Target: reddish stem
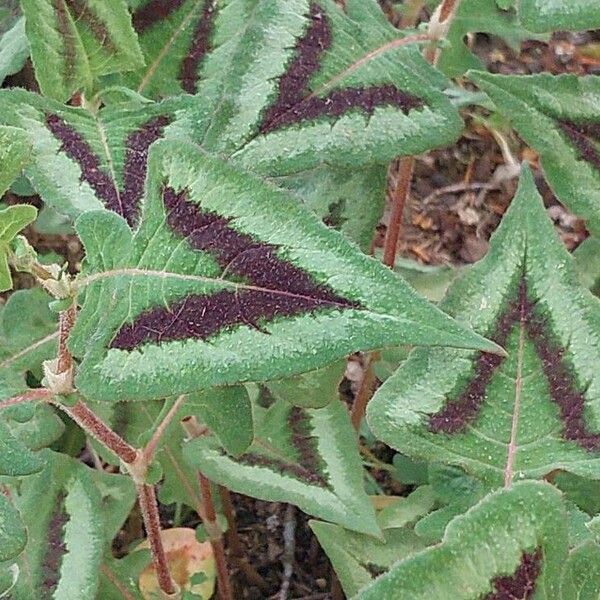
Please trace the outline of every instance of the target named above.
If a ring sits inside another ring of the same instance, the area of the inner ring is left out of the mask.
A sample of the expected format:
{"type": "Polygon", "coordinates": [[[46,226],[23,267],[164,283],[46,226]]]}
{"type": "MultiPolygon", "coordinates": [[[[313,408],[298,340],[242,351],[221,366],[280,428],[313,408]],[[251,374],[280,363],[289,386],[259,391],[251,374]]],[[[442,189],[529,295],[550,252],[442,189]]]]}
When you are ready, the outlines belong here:
{"type": "Polygon", "coordinates": [[[392,195],[392,208],[390,216],[390,221],[386,231],[384,246],[383,263],[389,267],[393,268],[396,258],[397,248],[405,205],[410,189],[414,165],[414,156],[405,157],[400,160],[399,170],[397,182],[392,195]]]}
{"type": "Polygon", "coordinates": [[[77,307],[74,301],[73,304],[66,310],[61,312],[59,318],[59,331],[58,354],[57,373],[64,373],[72,369],[73,362],[71,354],[68,349],[67,344],[71,330],[75,323],[77,316],[77,307]]]}
{"type": "Polygon", "coordinates": [[[124,462],[128,464],[134,463],[138,456],[138,451],[128,443],[102,421],[84,402],[80,400],[72,407],[59,403],[55,404],[66,413],[87,433],[96,439],[114,453],[124,462]]]}
{"type": "Polygon", "coordinates": [[[0,410],[8,407],[27,402],[43,400],[46,401],[50,400],[52,393],[47,389],[41,388],[39,389],[35,389],[29,390],[18,395],[0,402],[0,410]]]}
{"type": "Polygon", "coordinates": [[[160,588],[166,595],[176,595],[178,588],[171,576],[161,537],[161,528],[155,491],[153,486],[146,484],[137,484],[136,487],[141,511],[143,518],[147,536],[149,541],[155,570],[160,588]]]}
{"type": "Polygon", "coordinates": [[[200,490],[206,519],[205,527],[209,535],[215,558],[219,595],[222,600],[233,600],[232,588],[229,575],[222,534],[217,522],[216,512],[213,500],[210,481],[201,473],[199,473],[200,490]]]}
{"type": "Polygon", "coordinates": [[[373,371],[373,365],[379,357],[377,353],[371,353],[367,355],[362,382],[351,409],[351,421],[354,428],[358,433],[362,420],[364,417],[368,403],[373,394],[375,385],[375,375],[373,371]]]}

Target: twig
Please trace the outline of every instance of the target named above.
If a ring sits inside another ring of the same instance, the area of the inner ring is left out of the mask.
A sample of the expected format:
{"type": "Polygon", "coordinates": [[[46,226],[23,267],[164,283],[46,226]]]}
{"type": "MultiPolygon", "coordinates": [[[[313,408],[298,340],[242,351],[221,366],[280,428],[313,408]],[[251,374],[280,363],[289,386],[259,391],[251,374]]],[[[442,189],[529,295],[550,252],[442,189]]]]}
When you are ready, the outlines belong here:
{"type": "Polygon", "coordinates": [[[87,433],[93,437],[109,449],[120,459],[125,463],[130,465],[134,463],[138,457],[138,451],[115,432],[101,419],[80,399],[75,405],[71,407],[59,402],[54,402],[54,404],[68,415],[87,433]]]}
{"type": "Polygon", "coordinates": [[[199,473],[200,486],[200,490],[206,518],[205,527],[209,535],[215,559],[217,573],[218,591],[221,600],[233,600],[233,596],[229,572],[226,559],[222,533],[217,522],[216,513],[212,495],[211,484],[209,480],[201,473],[199,473]]]}
{"type": "Polygon", "coordinates": [[[392,196],[392,208],[390,216],[390,221],[386,231],[384,246],[383,263],[393,269],[395,262],[398,242],[404,210],[410,190],[411,183],[414,166],[414,157],[410,156],[400,159],[398,178],[392,196]]]}
{"type": "Polygon", "coordinates": [[[161,537],[161,528],[155,491],[153,486],[143,483],[136,483],[136,489],[147,535],[150,545],[154,565],[159,585],[162,591],[166,594],[175,597],[178,592],[178,588],[171,576],[161,537]]]}
{"type": "Polygon", "coordinates": [[[0,410],[12,406],[32,401],[49,401],[52,395],[52,393],[47,389],[42,388],[38,389],[32,389],[0,402],[0,410]]]}
{"type": "Polygon", "coordinates": [[[295,544],[296,514],[295,507],[288,503],[284,520],[283,532],[284,550],[282,558],[283,568],[283,577],[281,587],[278,596],[278,600],[287,600],[288,596],[295,558],[295,544]]]}
{"type": "Polygon", "coordinates": [[[167,428],[175,416],[186,398],[186,395],[180,395],[173,404],[163,419],[153,433],[151,438],[143,450],[143,458],[149,465],[153,458],[159,443],[167,428]]]}
{"type": "Polygon", "coordinates": [[[454,184],[448,185],[437,189],[432,192],[420,202],[424,205],[429,203],[440,196],[453,193],[470,191],[485,190],[489,191],[491,190],[498,189],[499,184],[490,183],[468,182],[461,182],[454,184]]]}
{"type": "Polygon", "coordinates": [[[254,567],[246,560],[240,538],[238,533],[234,506],[229,489],[224,486],[219,486],[219,492],[223,511],[228,523],[228,528],[225,535],[230,554],[236,567],[241,571],[248,582],[258,588],[263,594],[267,594],[269,590],[269,586],[254,567]]]}

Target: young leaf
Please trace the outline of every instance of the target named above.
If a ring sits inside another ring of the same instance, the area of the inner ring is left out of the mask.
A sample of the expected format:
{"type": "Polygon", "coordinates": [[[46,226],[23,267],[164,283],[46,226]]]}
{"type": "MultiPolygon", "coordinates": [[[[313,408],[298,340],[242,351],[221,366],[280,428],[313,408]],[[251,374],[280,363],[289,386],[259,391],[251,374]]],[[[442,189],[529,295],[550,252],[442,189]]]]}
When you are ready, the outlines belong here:
{"type": "Polygon", "coordinates": [[[150,154],[148,190],[139,227],[132,237],[124,222],[113,214],[89,213],[81,217],[76,226],[87,252],[86,300],[70,339],[72,351],[83,359],[77,378],[78,389],[89,398],[108,401],[159,398],[224,385],[283,377],[315,369],[357,350],[397,343],[440,344],[497,351],[497,346],[466,330],[415,294],[403,281],[377,262],[365,256],[286,195],[182,142],[165,141],[155,144],[150,154]],[[109,237],[119,236],[120,248],[103,242],[109,237]]]}
{"type": "Polygon", "coordinates": [[[360,592],[357,597],[361,600],[389,600],[408,597],[412,600],[446,600],[450,598],[458,600],[493,600],[501,598],[531,598],[553,600],[560,597],[560,577],[562,566],[567,556],[566,516],[559,492],[547,484],[535,482],[519,482],[512,487],[489,495],[464,515],[453,520],[446,530],[442,543],[397,563],[390,570],[360,592]]]}
{"type": "Polygon", "coordinates": [[[568,30],[588,30],[600,27],[600,4],[586,0],[554,0],[550,2],[546,0],[519,0],[519,15],[523,24],[529,31],[538,32],[550,32],[568,30]]]}
{"type": "Polygon", "coordinates": [[[25,17],[20,17],[16,21],[9,29],[0,35],[0,86],[6,77],[20,71],[29,55],[29,46],[25,32],[25,17]]]}
{"type": "MultiPolygon", "coordinates": [[[[417,44],[399,37],[399,32],[388,23],[375,0],[346,0],[344,10],[333,0],[277,0],[258,2],[239,37],[222,46],[207,58],[204,73],[205,80],[198,90],[216,108],[204,141],[205,147],[230,155],[239,164],[261,174],[280,175],[311,169],[326,161],[330,164],[357,167],[369,162],[386,162],[398,155],[417,154],[427,149],[449,143],[456,138],[461,127],[460,119],[442,91],[449,83],[424,60],[417,44]],[[261,28],[252,27],[255,18],[261,28]]],[[[231,18],[232,11],[222,11],[222,19],[231,18]]]]}
{"type": "Polygon", "coordinates": [[[143,64],[143,59],[126,5],[124,0],[22,0],[22,7],[26,20],[26,29],[37,79],[43,94],[63,102],[69,99],[75,91],[90,91],[95,77],[109,73],[137,68],[143,64]]]}
{"type": "Polygon", "coordinates": [[[493,75],[482,72],[472,72],[469,76],[478,86],[490,96],[500,111],[509,118],[521,137],[539,153],[544,173],[550,186],[557,196],[571,211],[585,219],[589,230],[594,233],[600,233],[600,121],[597,108],[600,98],[600,77],[567,75],[554,76],[547,74],[528,76],[509,76],[493,75]]]}
{"type": "Polygon", "coordinates": [[[5,496],[0,488],[0,562],[4,562],[12,559],[19,555],[25,547],[27,542],[27,532],[18,512],[11,502],[9,497],[5,496]]]}
{"type": "Polygon", "coordinates": [[[28,225],[34,221],[37,215],[37,210],[34,206],[28,205],[14,205],[0,210],[0,293],[12,289],[13,285],[8,259],[10,250],[10,243],[18,233],[28,225]]]}
{"type": "Polygon", "coordinates": [[[29,161],[31,152],[31,146],[24,132],[14,127],[10,127],[0,126],[0,197],[3,196],[10,186],[17,178],[23,169],[29,161]]]}
{"type": "Polygon", "coordinates": [[[386,165],[371,165],[356,169],[334,168],[324,165],[309,171],[273,179],[279,186],[298,194],[301,201],[327,225],[342,232],[347,238],[355,242],[365,253],[369,251],[375,230],[384,208],[387,170],[386,165]]]}
{"type": "Polygon", "coordinates": [[[600,546],[592,542],[587,542],[571,551],[564,567],[564,571],[561,586],[561,593],[564,600],[574,599],[581,600],[596,600],[598,597],[598,590],[600,586],[600,546]]]}
{"type": "Polygon", "coordinates": [[[356,438],[345,407],[338,401],[316,410],[293,407],[283,401],[278,401],[257,417],[255,440],[248,452],[237,458],[229,457],[213,437],[196,438],[184,446],[184,455],[187,461],[211,479],[235,491],[273,502],[288,502],[296,505],[309,514],[337,523],[349,529],[375,536],[380,534],[372,507],[363,487],[362,469],[356,447],[356,438]]]}
{"type": "Polygon", "coordinates": [[[44,460],[37,454],[32,453],[23,443],[19,441],[13,436],[5,423],[0,420],[0,476],[21,476],[39,472],[44,466],[44,460]]]}
{"type": "Polygon", "coordinates": [[[600,301],[580,285],[573,260],[559,240],[537,192],[530,171],[524,171],[519,190],[491,242],[488,255],[453,284],[441,305],[448,313],[504,346],[508,352],[507,358],[457,350],[414,350],[395,375],[383,384],[368,407],[368,421],[376,436],[409,456],[458,465],[496,485],[520,478],[540,478],[558,468],[589,477],[600,478],[600,436],[597,432],[598,397],[600,381],[595,366],[600,357],[600,301]]]}
{"type": "Polygon", "coordinates": [[[24,129],[33,148],[33,158],[25,172],[36,190],[48,205],[74,218],[83,212],[104,207],[113,210],[125,218],[132,226],[136,223],[144,190],[148,148],[156,140],[175,131],[183,133],[174,123],[179,120],[181,128],[190,131],[194,127],[182,116],[186,108],[191,108],[191,99],[177,98],[160,103],[142,105],[131,103],[105,107],[94,114],[84,109],[64,106],[59,103],[22,90],[13,89],[0,91],[0,122],[24,129]]]}
{"type": "Polygon", "coordinates": [[[51,597],[57,600],[71,600],[75,598],[95,598],[98,585],[99,570],[108,531],[103,522],[103,503],[107,488],[111,488],[114,481],[121,481],[125,476],[95,473],[78,461],[61,454],[45,451],[48,466],[38,474],[24,479],[20,484],[18,494],[14,493],[15,503],[26,525],[29,537],[26,548],[17,561],[21,575],[11,593],[13,600],[29,600],[40,597],[51,597]]]}
{"type": "Polygon", "coordinates": [[[394,563],[426,548],[426,544],[409,529],[391,529],[384,531],[384,539],[380,540],[367,535],[349,531],[337,525],[316,521],[309,521],[310,526],[331,562],[345,593],[348,598],[353,597],[376,577],[389,569],[394,563]]]}
{"type": "Polygon", "coordinates": [[[502,38],[512,47],[518,47],[522,40],[531,38],[532,34],[521,27],[515,10],[502,6],[495,0],[462,0],[459,5],[456,14],[453,18],[446,38],[449,46],[442,49],[438,63],[438,68],[449,77],[461,77],[468,69],[484,69],[484,64],[469,48],[465,43],[466,38],[469,33],[485,33],[502,38]]]}

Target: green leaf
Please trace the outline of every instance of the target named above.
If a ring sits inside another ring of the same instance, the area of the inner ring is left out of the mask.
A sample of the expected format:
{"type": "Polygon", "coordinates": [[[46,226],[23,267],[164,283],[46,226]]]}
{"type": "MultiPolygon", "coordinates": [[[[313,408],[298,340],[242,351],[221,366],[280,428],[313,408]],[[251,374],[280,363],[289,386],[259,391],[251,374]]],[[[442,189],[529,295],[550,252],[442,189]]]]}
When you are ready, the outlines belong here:
{"type": "Polygon", "coordinates": [[[559,597],[560,572],[567,555],[566,515],[559,492],[547,484],[535,482],[519,482],[512,487],[489,495],[465,514],[453,520],[446,530],[442,543],[399,562],[356,596],[362,600],[392,600],[398,598],[437,600],[478,600],[482,598],[509,597],[510,590],[535,587],[535,599],[554,600],[559,597]]]}
{"type": "Polygon", "coordinates": [[[293,407],[283,401],[277,401],[271,408],[256,415],[256,430],[254,442],[247,453],[237,458],[228,456],[213,437],[198,438],[184,445],[184,455],[187,461],[213,481],[240,493],[248,494],[270,502],[287,502],[295,505],[309,514],[334,522],[352,530],[376,536],[380,535],[372,506],[364,490],[361,465],[356,446],[356,437],[344,404],[338,401],[316,410],[293,407]]]}
{"type": "Polygon", "coordinates": [[[25,134],[14,127],[8,127],[0,126],[0,197],[5,193],[10,186],[17,178],[30,159],[31,147],[25,134]]]}
{"type": "Polygon", "coordinates": [[[18,512],[9,499],[0,490],[0,562],[11,560],[20,554],[26,546],[27,540],[27,532],[18,512]]]}
{"type": "Polygon", "coordinates": [[[600,584],[600,546],[592,542],[587,542],[571,551],[565,564],[563,577],[561,587],[562,598],[565,600],[573,599],[582,600],[596,600],[598,597],[598,591],[600,584]]]}
{"type": "Polygon", "coordinates": [[[23,90],[12,89],[0,91],[0,122],[23,129],[33,150],[31,160],[25,171],[33,186],[47,204],[61,213],[74,218],[86,211],[109,208],[124,216],[131,225],[135,224],[144,190],[147,150],[153,141],[167,135],[184,135],[193,130],[194,111],[184,116],[185,111],[192,108],[192,100],[188,98],[177,98],[154,104],[123,103],[102,108],[96,114],[81,108],[70,107],[23,90]]]}
{"type": "Polygon", "coordinates": [[[94,78],[104,74],[137,68],[144,62],[124,0],[22,0],[22,7],[26,20],[26,29],[37,79],[43,94],[63,102],[79,91],[89,92],[92,88],[94,78]]]}
{"type": "Polygon", "coordinates": [[[521,41],[533,37],[531,33],[521,27],[515,11],[507,6],[503,6],[494,0],[462,0],[451,24],[446,38],[449,45],[442,50],[438,64],[441,71],[450,77],[461,77],[468,69],[483,69],[486,65],[469,48],[465,42],[468,34],[473,33],[485,33],[502,38],[511,47],[518,48],[521,41]]]}
{"type": "Polygon", "coordinates": [[[77,221],[77,230],[86,248],[87,276],[79,281],[87,286],[85,302],[69,341],[74,354],[84,357],[77,378],[78,389],[89,398],[108,401],[158,398],[223,385],[285,377],[318,368],[354,351],[396,343],[441,344],[498,351],[494,344],[475,336],[415,295],[404,282],[379,263],[365,256],[287,196],[184,143],[163,141],[154,145],[150,155],[148,191],[139,228],[131,235],[123,221],[113,214],[87,213],[77,221]],[[212,222],[206,236],[195,237],[194,230],[212,222]]]}
{"type": "Polygon", "coordinates": [[[100,581],[97,598],[104,600],[143,600],[139,590],[138,581],[141,572],[147,567],[151,560],[149,551],[140,550],[142,551],[135,551],[121,559],[115,559],[110,554],[106,556],[100,570],[100,581]]]}
{"type": "Polygon", "coordinates": [[[553,76],[548,74],[528,76],[509,76],[493,75],[481,72],[471,72],[468,77],[488,94],[502,113],[510,120],[523,140],[539,153],[545,176],[550,186],[561,202],[574,213],[585,219],[589,230],[593,233],[600,233],[600,171],[599,120],[597,107],[600,100],[600,77],[578,77],[574,75],[553,76]]]}
{"type": "Polygon", "coordinates": [[[580,277],[581,283],[589,289],[597,296],[600,291],[600,239],[593,237],[587,237],[577,248],[573,254],[580,277]]]}
{"type": "Polygon", "coordinates": [[[559,468],[587,477],[600,478],[600,439],[595,416],[599,410],[597,365],[600,335],[600,301],[580,285],[573,261],[554,231],[528,169],[524,171],[518,192],[490,244],[489,254],[452,285],[441,306],[451,315],[507,348],[507,358],[460,350],[414,350],[395,375],[384,383],[369,405],[367,417],[374,434],[388,444],[411,457],[457,465],[495,485],[514,479],[541,477],[559,468]]]}
{"type": "Polygon", "coordinates": [[[449,286],[466,267],[459,268],[453,267],[422,264],[412,260],[398,257],[394,266],[394,270],[402,276],[417,292],[433,302],[439,302],[444,296],[449,286]]]}
{"type": "Polygon", "coordinates": [[[529,30],[535,32],[550,32],[568,30],[588,30],[600,27],[600,6],[595,2],[587,0],[554,0],[550,2],[546,0],[519,0],[519,16],[524,26],[529,30]]]}
{"type": "Polygon", "coordinates": [[[29,54],[29,47],[25,31],[25,21],[24,17],[20,17],[12,26],[9,30],[3,33],[0,37],[0,85],[7,76],[15,74],[22,69],[29,54]]]}
{"type": "Polygon", "coordinates": [[[431,511],[435,505],[435,498],[433,490],[430,486],[425,485],[418,487],[406,497],[402,497],[379,512],[377,520],[379,525],[382,529],[402,528],[416,521],[431,511]]]}
{"type": "Polygon", "coordinates": [[[187,400],[186,412],[191,410],[216,436],[223,447],[230,454],[236,456],[245,452],[253,441],[254,435],[252,405],[246,389],[242,386],[232,386],[234,387],[217,388],[195,395],[187,400]]]}
{"type": "Polygon", "coordinates": [[[345,372],[347,361],[342,359],[326,367],[290,378],[265,383],[268,390],[275,398],[284,400],[292,405],[307,408],[321,408],[339,399],[339,387],[345,372]]]}
{"type": "Polygon", "coordinates": [[[12,294],[0,313],[0,399],[6,399],[27,389],[26,374],[30,372],[40,379],[42,375],[41,369],[43,361],[51,359],[56,353],[58,336],[57,327],[57,315],[48,308],[49,296],[39,288],[35,289],[19,290],[12,294]]]}
{"type": "Polygon", "coordinates": [[[34,206],[28,205],[14,205],[0,210],[0,292],[4,292],[13,288],[13,283],[8,260],[10,251],[10,243],[21,230],[34,221],[37,215],[37,210],[34,206]]]}
{"type": "Polygon", "coordinates": [[[396,562],[424,549],[426,545],[411,531],[407,529],[396,529],[384,531],[384,540],[379,540],[367,535],[346,530],[339,526],[327,523],[315,521],[309,521],[310,526],[330,560],[347,597],[352,597],[368,584],[380,573],[387,570],[396,562]]]}
{"type": "Polygon", "coordinates": [[[103,551],[109,541],[106,537],[109,531],[114,534],[114,529],[106,529],[103,520],[103,503],[106,496],[105,489],[112,486],[115,481],[121,482],[125,476],[95,473],[78,461],[61,454],[46,451],[47,467],[38,474],[24,479],[14,493],[16,508],[20,511],[28,532],[27,546],[17,561],[21,575],[11,593],[13,600],[29,600],[40,597],[51,597],[56,600],[72,600],[76,598],[95,598],[98,586],[99,572],[103,551]]]}
{"type": "Polygon", "coordinates": [[[324,165],[312,170],[273,179],[278,185],[299,195],[301,201],[327,225],[342,232],[347,238],[355,242],[365,253],[369,251],[376,227],[384,210],[387,169],[385,165],[372,165],[356,169],[335,169],[324,165]]]}

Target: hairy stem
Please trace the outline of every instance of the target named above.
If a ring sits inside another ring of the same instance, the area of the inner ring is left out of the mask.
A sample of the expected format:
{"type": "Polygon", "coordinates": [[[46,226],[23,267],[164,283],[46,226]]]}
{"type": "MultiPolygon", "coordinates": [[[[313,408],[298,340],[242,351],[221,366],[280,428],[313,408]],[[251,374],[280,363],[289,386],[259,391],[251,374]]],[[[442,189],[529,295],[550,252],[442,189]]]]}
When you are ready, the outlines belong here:
{"type": "Polygon", "coordinates": [[[52,393],[48,390],[44,388],[32,389],[0,402],[0,410],[4,408],[31,401],[48,401],[51,399],[52,393]]]}
{"type": "Polygon", "coordinates": [[[206,519],[205,527],[210,536],[210,540],[215,558],[218,586],[218,590],[221,600],[233,600],[232,588],[226,559],[222,533],[217,522],[216,513],[212,495],[211,484],[209,480],[201,473],[199,473],[200,490],[206,519]]]}
{"type": "Polygon", "coordinates": [[[150,440],[143,450],[143,457],[147,464],[151,463],[159,443],[167,428],[174,418],[186,398],[186,395],[180,395],[173,404],[163,419],[155,430],[150,440]]]}
{"type": "Polygon", "coordinates": [[[65,373],[72,369],[73,363],[71,354],[67,346],[68,338],[77,318],[77,306],[74,300],[70,307],[66,310],[61,312],[59,318],[59,332],[57,364],[57,373],[65,373]]]}
{"type": "Polygon", "coordinates": [[[178,588],[171,576],[161,538],[161,529],[157,501],[154,486],[143,483],[136,485],[140,508],[143,518],[147,536],[149,541],[155,570],[160,588],[167,595],[175,596],[178,592],[178,588]]]}
{"type": "Polygon", "coordinates": [[[80,399],[75,405],[71,407],[55,401],[56,406],[62,410],[74,420],[84,431],[97,440],[116,455],[126,464],[133,464],[136,460],[138,456],[138,451],[115,432],[101,419],[80,399]]]}

